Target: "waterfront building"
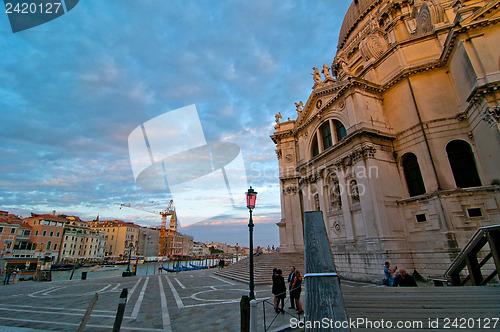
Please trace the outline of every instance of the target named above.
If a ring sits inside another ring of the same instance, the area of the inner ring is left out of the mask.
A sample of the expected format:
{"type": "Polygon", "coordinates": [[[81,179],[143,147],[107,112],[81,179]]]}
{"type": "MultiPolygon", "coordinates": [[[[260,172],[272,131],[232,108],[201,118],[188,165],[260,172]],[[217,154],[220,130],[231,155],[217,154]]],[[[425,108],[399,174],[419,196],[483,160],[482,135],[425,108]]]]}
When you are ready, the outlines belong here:
{"type": "Polygon", "coordinates": [[[236,255],[237,253],[237,248],[235,246],[227,245],[225,253],[232,254],[236,255]]]}
{"type": "MultiPolygon", "coordinates": [[[[140,227],[131,222],[126,222],[118,220],[114,220],[110,221],[99,221],[89,222],[91,227],[103,232],[106,240],[106,255],[117,258],[124,257],[129,255],[129,250],[124,246],[127,243],[139,241],[139,231],[140,227]]],[[[137,256],[136,248],[131,251],[132,252],[131,256],[137,256]]]]}
{"type": "Polygon", "coordinates": [[[19,225],[10,221],[8,215],[8,211],[0,211],[0,237],[1,255],[2,257],[11,255],[18,231],[19,225]]]}
{"type": "Polygon", "coordinates": [[[18,257],[22,258],[29,257],[34,257],[35,248],[34,244],[30,242],[30,236],[32,231],[32,227],[28,224],[18,217],[10,214],[9,217],[12,223],[18,224],[18,228],[11,255],[13,257],[18,257]]]}
{"type": "Polygon", "coordinates": [[[152,257],[159,256],[159,240],[160,232],[153,228],[139,227],[138,248],[138,256],[152,257]]]}
{"type": "Polygon", "coordinates": [[[245,257],[249,255],[250,253],[250,249],[247,247],[239,247],[238,250],[238,255],[245,257]]]}
{"type": "Polygon", "coordinates": [[[499,121],[500,117],[499,4],[499,0],[354,0],[348,10],[341,27],[336,54],[330,67],[325,64],[322,71],[313,67],[313,90],[306,102],[296,102],[296,119],[280,122],[281,114],[276,115],[275,133],[271,137],[276,144],[276,152],[279,160],[281,193],[280,252],[304,252],[304,211],[322,211],[327,234],[338,271],[345,277],[375,281],[381,281],[383,264],[386,260],[427,277],[441,277],[457,254],[479,227],[500,224],[500,142],[499,121]]]}
{"type": "Polygon", "coordinates": [[[211,248],[215,249],[220,250],[225,253],[229,252],[228,251],[228,245],[225,243],[214,242],[206,243],[206,245],[210,248],[211,248]]]}
{"type": "Polygon", "coordinates": [[[83,221],[79,217],[71,216],[67,216],[65,225],[60,254],[60,262],[67,262],[90,261],[90,262],[101,261],[104,259],[106,248],[106,241],[104,232],[97,229],[91,228],[89,224],[83,221]]]}
{"type": "Polygon", "coordinates": [[[167,257],[172,257],[193,256],[193,236],[185,235],[171,229],[166,229],[166,251],[167,257]]]}
{"type": "Polygon", "coordinates": [[[193,256],[194,239],[193,236],[183,234],[182,237],[183,241],[182,242],[182,254],[186,256],[193,256]]]}
{"type": "Polygon", "coordinates": [[[208,247],[205,243],[199,242],[193,242],[193,255],[198,256],[205,256],[210,254],[210,251],[208,247]]]}
{"type": "Polygon", "coordinates": [[[32,249],[34,249],[33,257],[43,257],[47,260],[50,260],[55,263],[59,260],[59,251],[65,226],[67,219],[59,217],[55,215],[55,211],[51,214],[36,214],[32,213],[30,217],[23,219],[25,223],[29,225],[32,228],[29,241],[32,243],[32,249]]]}

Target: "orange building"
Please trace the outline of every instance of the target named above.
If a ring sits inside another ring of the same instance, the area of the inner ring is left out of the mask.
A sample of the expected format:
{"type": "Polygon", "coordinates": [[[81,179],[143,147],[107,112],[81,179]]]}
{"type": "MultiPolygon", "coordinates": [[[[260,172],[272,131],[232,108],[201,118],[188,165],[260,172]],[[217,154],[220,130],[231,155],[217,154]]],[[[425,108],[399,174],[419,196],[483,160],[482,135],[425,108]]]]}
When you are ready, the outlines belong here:
{"type": "Polygon", "coordinates": [[[15,241],[19,226],[18,224],[11,223],[9,220],[7,211],[0,211],[0,236],[1,256],[10,256],[13,249],[13,246],[15,241]]]}
{"type": "Polygon", "coordinates": [[[34,257],[51,257],[52,262],[57,262],[59,258],[59,251],[64,231],[64,227],[67,221],[66,219],[55,216],[55,211],[51,214],[32,214],[32,216],[23,220],[31,227],[30,242],[32,242],[35,250],[34,257]]]}

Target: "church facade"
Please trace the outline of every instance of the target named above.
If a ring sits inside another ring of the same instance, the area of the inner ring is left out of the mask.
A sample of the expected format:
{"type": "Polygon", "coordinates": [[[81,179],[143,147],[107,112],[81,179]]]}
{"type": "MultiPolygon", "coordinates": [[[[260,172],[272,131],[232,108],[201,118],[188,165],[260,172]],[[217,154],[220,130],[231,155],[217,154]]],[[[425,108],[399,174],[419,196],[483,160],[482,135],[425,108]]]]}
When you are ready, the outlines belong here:
{"type": "Polygon", "coordinates": [[[345,277],[362,280],[381,281],[384,261],[419,272],[423,277],[441,277],[455,257],[479,227],[500,224],[500,90],[500,0],[354,0],[349,8],[342,25],[336,54],[330,67],[324,64],[322,70],[313,67],[313,90],[305,104],[301,101],[296,104],[297,119],[279,122],[281,114],[276,116],[275,132],[271,137],[277,147],[276,152],[279,160],[281,193],[280,250],[286,252],[304,251],[304,211],[322,211],[327,233],[338,272],[345,277]]]}

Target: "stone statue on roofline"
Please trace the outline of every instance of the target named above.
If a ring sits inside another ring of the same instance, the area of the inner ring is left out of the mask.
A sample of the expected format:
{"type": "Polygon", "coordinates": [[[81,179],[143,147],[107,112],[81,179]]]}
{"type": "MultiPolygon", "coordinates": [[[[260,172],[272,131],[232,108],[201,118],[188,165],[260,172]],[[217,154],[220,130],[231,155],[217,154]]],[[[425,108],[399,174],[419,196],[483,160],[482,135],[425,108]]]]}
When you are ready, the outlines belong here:
{"type": "Polygon", "coordinates": [[[282,116],[280,111],[279,113],[275,115],[275,118],[276,124],[279,124],[279,119],[281,118],[282,120],[282,116]]]}
{"type": "Polygon", "coordinates": [[[333,64],[332,65],[332,70],[337,79],[342,78],[346,76],[352,76],[352,72],[350,70],[344,57],[344,56],[341,55],[336,57],[333,64]]]}
{"type": "Polygon", "coordinates": [[[314,72],[310,75],[313,75],[313,78],[316,83],[321,84],[322,82],[321,75],[318,69],[319,68],[313,67],[314,72]]]}
{"type": "Polygon", "coordinates": [[[295,103],[296,109],[298,114],[300,114],[303,110],[303,106],[304,106],[302,101],[298,102],[300,103],[295,103]]]}
{"type": "Polygon", "coordinates": [[[325,77],[325,79],[331,79],[332,77],[330,73],[330,67],[328,65],[324,64],[323,67],[322,72],[325,77]]]}

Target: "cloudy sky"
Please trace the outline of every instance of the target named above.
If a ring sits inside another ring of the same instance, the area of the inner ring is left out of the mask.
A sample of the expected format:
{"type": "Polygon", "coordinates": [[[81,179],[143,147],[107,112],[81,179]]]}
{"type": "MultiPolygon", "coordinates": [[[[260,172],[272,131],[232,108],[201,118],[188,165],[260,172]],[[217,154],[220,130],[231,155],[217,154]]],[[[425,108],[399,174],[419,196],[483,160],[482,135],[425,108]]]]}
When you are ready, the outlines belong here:
{"type": "MultiPolygon", "coordinates": [[[[350,0],[323,1],[279,0],[230,1],[142,0],[84,0],[68,13],[48,23],[13,34],[6,14],[0,14],[0,43],[2,51],[0,62],[0,209],[24,216],[32,213],[49,213],[53,210],[63,214],[80,216],[83,220],[102,219],[119,219],[143,225],[160,225],[160,216],[128,208],[119,209],[121,202],[156,211],[163,210],[173,194],[168,190],[153,190],[136,185],[129,154],[129,135],[143,124],[167,112],[195,104],[206,142],[228,142],[239,146],[248,178],[239,185],[251,185],[259,193],[255,211],[255,246],[279,245],[277,222],[280,218],[278,167],[274,144],[269,137],[274,131],[274,114],[281,112],[285,120],[296,116],[294,102],[306,101],[313,85],[312,68],[331,64],[335,54],[340,26],[350,0]]],[[[198,211],[206,211],[206,220],[182,227],[181,232],[195,236],[195,241],[212,241],[248,245],[247,209],[238,201],[234,210],[214,217],[211,207],[200,200],[198,211]]],[[[178,124],[164,125],[166,133],[174,133],[178,124]]],[[[165,143],[165,149],[178,145],[174,139],[165,143]]],[[[211,188],[199,187],[200,193],[211,193],[211,188]]],[[[178,210],[179,220],[183,222],[183,211],[178,210]]]]}

